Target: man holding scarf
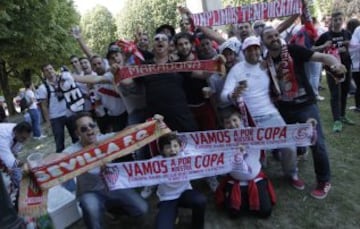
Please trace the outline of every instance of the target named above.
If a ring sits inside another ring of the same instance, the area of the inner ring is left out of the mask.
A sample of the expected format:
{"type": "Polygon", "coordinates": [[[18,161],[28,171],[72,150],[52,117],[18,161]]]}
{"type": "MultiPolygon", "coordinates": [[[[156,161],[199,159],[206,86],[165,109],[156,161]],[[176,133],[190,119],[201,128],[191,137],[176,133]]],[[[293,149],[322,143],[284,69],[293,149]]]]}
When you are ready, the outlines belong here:
{"type": "Polygon", "coordinates": [[[304,63],[310,61],[322,62],[324,65],[329,66],[332,70],[338,74],[342,74],[346,72],[346,68],[333,56],[312,51],[297,45],[282,45],[278,31],[272,27],[265,27],[260,37],[268,50],[268,54],[265,58],[272,85],[272,93],[276,100],[280,112],[287,124],[298,123],[304,123],[310,118],[316,119],[318,123],[316,127],[317,137],[315,144],[311,146],[317,180],[317,187],[311,192],[311,196],[318,199],[322,199],[326,197],[331,187],[330,180],[330,166],[319,114],[318,108],[316,104],[316,98],[304,70],[304,63]]]}

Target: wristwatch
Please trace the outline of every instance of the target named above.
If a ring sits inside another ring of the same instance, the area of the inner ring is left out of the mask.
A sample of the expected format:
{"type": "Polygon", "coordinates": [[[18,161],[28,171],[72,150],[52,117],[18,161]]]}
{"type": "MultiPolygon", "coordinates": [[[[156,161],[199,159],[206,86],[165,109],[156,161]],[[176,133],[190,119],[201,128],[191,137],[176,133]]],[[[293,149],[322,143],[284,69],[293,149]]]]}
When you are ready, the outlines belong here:
{"type": "Polygon", "coordinates": [[[330,66],[330,69],[333,71],[335,71],[336,67],[336,65],[334,64],[330,66]]]}

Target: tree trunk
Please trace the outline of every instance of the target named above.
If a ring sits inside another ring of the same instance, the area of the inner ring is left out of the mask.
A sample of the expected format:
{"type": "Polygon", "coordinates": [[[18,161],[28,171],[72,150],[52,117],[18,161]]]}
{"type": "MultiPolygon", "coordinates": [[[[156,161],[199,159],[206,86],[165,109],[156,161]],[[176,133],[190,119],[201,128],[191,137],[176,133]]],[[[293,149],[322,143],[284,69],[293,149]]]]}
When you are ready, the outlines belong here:
{"type": "Polygon", "coordinates": [[[15,110],[13,102],[12,94],[10,91],[8,79],[8,75],[6,69],[6,64],[5,60],[0,57],[0,84],[2,92],[3,92],[9,113],[9,115],[11,115],[15,114],[15,110]]]}
{"type": "Polygon", "coordinates": [[[28,82],[32,82],[32,69],[24,69],[22,73],[22,79],[24,83],[28,82]]]}

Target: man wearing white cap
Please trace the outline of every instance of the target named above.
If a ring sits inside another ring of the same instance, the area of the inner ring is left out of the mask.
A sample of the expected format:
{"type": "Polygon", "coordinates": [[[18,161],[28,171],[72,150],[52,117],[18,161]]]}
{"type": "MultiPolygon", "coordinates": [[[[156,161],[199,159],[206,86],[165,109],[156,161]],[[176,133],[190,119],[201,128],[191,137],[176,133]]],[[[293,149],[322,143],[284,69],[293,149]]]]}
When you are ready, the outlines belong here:
{"type": "MultiPolygon", "coordinates": [[[[262,127],[273,126],[282,126],[286,124],[272,102],[270,96],[269,89],[270,81],[265,69],[263,69],[260,63],[260,40],[252,35],[243,41],[242,48],[245,60],[237,64],[232,68],[227,77],[221,96],[223,101],[235,101],[240,96],[242,96],[253,119],[254,119],[256,126],[262,127]],[[247,82],[245,83],[238,84],[241,82],[247,82]]],[[[291,185],[298,190],[304,190],[304,183],[298,176],[296,162],[296,151],[295,147],[280,149],[282,153],[281,161],[283,171],[286,176],[290,178],[291,185]]]]}

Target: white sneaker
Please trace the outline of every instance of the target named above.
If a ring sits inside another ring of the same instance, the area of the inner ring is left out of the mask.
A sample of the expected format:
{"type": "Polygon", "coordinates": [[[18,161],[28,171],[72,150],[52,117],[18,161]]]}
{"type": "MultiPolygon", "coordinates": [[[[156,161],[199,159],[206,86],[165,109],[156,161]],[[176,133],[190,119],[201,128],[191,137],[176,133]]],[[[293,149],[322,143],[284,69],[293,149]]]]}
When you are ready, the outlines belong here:
{"type": "Polygon", "coordinates": [[[45,135],[41,135],[38,137],[33,137],[33,139],[38,140],[48,137],[45,135]]]}
{"type": "Polygon", "coordinates": [[[145,186],[141,192],[140,195],[145,199],[149,198],[152,194],[154,191],[156,186],[145,186]]]}
{"type": "Polygon", "coordinates": [[[318,95],[317,94],[316,99],[319,101],[324,101],[325,99],[325,97],[318,95]]]}
{"type": "Polygon", "coordinates": [[[215,176],[213,177],[209,177],[207,178],[207,182],[212,192],[215,192],[219,184],[219,183],[215,176]]]}

